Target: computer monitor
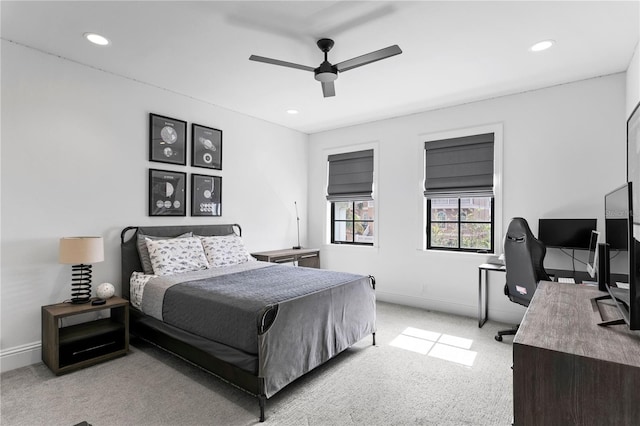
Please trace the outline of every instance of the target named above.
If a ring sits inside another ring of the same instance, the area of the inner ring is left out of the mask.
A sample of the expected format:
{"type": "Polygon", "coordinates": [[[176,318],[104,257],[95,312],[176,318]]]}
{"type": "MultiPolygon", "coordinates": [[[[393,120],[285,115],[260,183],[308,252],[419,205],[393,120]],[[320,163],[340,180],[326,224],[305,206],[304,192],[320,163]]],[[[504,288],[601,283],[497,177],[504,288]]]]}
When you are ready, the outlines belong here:
{"type": "Polygon", "coordinates": [[[587,250],[589,249],[590,233],[592,230],[597,229],[597,221],[595,218],[591,219],[559,219],[539,218],[538,239],[548,247],[587,250]]]}
{"type": "Polygon", "coordinates": [[[591,233],[589,245],[589,254],[587,266],[587,271],[592,278],[596,278],[596,275],[598,267],[598,245],[600,241],[600,234],[598,231],[592,230],[591,233]]]}
{"type": "Polygon", "coordinates": [[[633,182],[628,183],[605,195],[605,220],[611,222],[606,227],[606,242],[615,248],[609,250],[609,274],[606,285],[610,298],[614,300],[622,316],[621,320],[615,320],[601,323],[600,325],[628,324],[630,330],[640,330],[640,241],[635,237],[640,237],[640,233],[636,232],[637,225],[633,224],[636,218],[632,208],[635,199],[640,197],[633,189],[633,182]],[[622,220],[627,226],[621,226],[622,220]]]}

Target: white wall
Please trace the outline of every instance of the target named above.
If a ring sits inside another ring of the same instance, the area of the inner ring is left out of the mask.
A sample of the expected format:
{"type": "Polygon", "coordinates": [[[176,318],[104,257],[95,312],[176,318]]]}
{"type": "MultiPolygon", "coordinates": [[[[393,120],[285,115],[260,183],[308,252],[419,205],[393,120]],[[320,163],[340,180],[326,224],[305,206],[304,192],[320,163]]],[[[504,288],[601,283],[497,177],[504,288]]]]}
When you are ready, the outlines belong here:
{"type": "MultiPolygon", "coordinates": [[[[309,153],[309,238],[312,245],[322,247],[322,267],[371,274],[376,277],[378,299],[473,316],[477,314],[477,295],[478,265],[487,259],[486,255],[425,251],[417,247],[423,231],[423,213],[420,202],[423,174],[420,157],[423,135],[498,123],[503,126],[503,225],[507,226],[511,217],[525,216],[536,235],[538,217],[598,217],[598,227],[603,227],[603,195],[624,182],[626,158],[625,113],[625,73],[545,89],[310,135],[309,153]],[[326,220],[326,153],[337,148],[372,141],[379,143],[377,203],[377,223],[379,242],[377,247],[351,247],[327,245],[322,231],[326,220]]],[[[502,292],[505,277],[493,274],[490,280],[490,315],[494,319],[510,322],[519,321],[525,309],[508,301],[502,292]]],[[[548,259],[562,266],[570,267],[569,258],[548,259]]]]}
{"type": "Polygon", "coordinates": [[[627,72],[626,87],[627,87],[626,106],[626,116],[629,117],[638,103],[640,102],[640,43],[636,45],[634,54],[630,62],[627,72]]]}
{"type": "MultiPolygon", "coordinates": [[[[129,225],[155,225],[207,223],[240,223],[246,244],[251,251],[293,246],[296,241],[295,200],[304,218],[307,210],[307,135],[170,92],[2,41],[2,135],[1,314],[0,358],[3,370],[40,361],[40,307],[70,298],[70,266],[57,263],[59,237],[79,235],[102,235],[105,239],[105,261],[94,265],[93,283],[112,282],[120,291],[120,260],[119,237],[121,229],[129,225]],[[148,116],[150,112],[194,122],[223,130],[223,172],[148,162],[148,116]],[[222,218],[186,217],[147,217],[147,179],[149,167],[223,176],[223,199],[222,218]]],[[[305,221],[301,228],[301,242],[306,245],[305,221]]],[[[189,78],[186,67],[184,78],[189,78]]]]}

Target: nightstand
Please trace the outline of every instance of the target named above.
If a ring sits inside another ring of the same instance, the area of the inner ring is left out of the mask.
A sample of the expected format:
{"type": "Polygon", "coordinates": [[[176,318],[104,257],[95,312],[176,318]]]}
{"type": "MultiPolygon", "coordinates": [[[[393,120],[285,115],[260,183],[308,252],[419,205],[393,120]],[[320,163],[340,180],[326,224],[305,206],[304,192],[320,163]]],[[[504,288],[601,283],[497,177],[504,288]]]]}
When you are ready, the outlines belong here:
{"type": "Polygon", "coordinates": [[[281,263],[298,262],[298,266],[316,268],[320,268],[320,251],[317,249],[306,249],[285,249],[252,253],[250,254],[260,261],[275,263],[281,263]]]}
{"type": "Polygon", "coordinates": [[[79,369],[126,354],[129,348],[129,301],[115,296],[106,300],[105,304],[101,305],[61,303],[41,307],[42,323],[42,361],[57,375],[79,369]],[[96,312],[109,309],[110,317],[62,327],[62,319],[82,314],[96,312]]]}

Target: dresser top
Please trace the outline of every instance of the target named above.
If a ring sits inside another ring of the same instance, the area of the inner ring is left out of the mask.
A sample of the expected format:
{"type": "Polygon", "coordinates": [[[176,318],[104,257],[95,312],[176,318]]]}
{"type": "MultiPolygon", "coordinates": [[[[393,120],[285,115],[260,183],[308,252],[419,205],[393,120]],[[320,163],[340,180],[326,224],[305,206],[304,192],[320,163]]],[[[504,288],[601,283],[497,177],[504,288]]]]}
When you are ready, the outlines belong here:
{"type": "Polygon", "coordinates": [[[608,361],[616,363],[640,367],[640,331],[631,331],[626,324],[604,327],[597,324],[603,321],[618,319],[620,315],[612,300],[603,300],[596,302],[594,298],[608,294],[600,291],[597,287],[565,283],[542,281],[538,286],[530,304],[514,339],[514,345],[523,345],[608,361]]]}

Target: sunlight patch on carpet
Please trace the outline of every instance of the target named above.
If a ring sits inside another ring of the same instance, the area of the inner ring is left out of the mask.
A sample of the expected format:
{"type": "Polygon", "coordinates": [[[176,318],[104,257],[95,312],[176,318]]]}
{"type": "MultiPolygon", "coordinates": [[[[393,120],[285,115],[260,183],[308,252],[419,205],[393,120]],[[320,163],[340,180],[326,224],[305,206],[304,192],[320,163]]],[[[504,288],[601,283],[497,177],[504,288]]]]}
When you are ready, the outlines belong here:
{"type": "Polygon", "coordinates": [[[409,327],[389,343],[395,347],[463,365],[472,367],[476,358],[477,352],[470,350],[473,340],[465,338],[409,327]]]}
{"type": "Polygon", "coordinates": [[[418,353],[425,355],[429,352],[431,348],[434,344],[434,342],[401,334],[394,339],[390,344],[392,346],[418,353]]]}

